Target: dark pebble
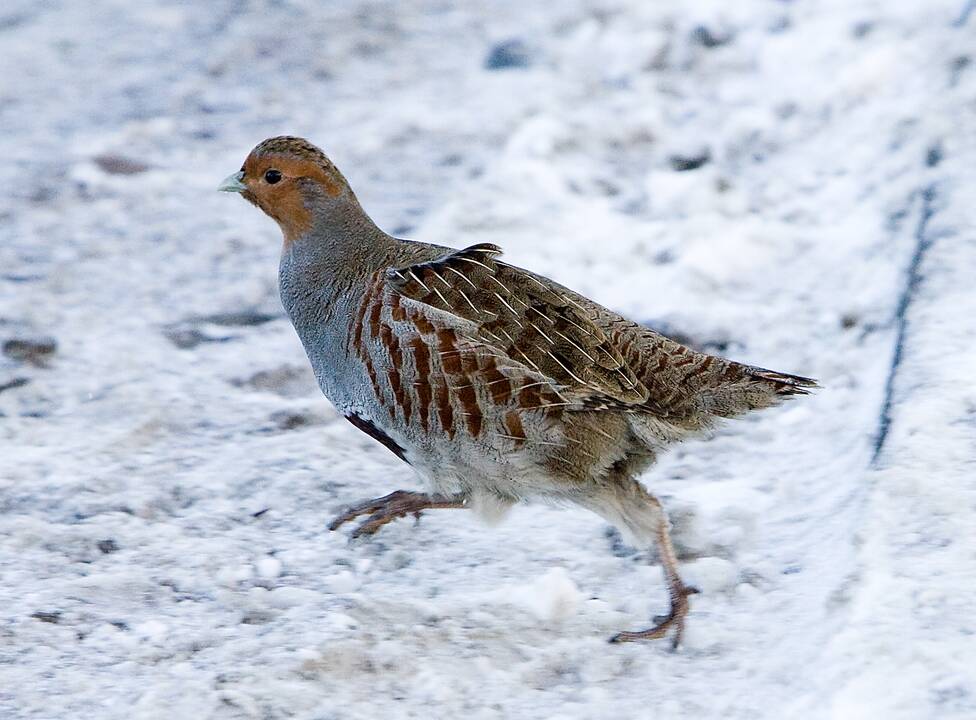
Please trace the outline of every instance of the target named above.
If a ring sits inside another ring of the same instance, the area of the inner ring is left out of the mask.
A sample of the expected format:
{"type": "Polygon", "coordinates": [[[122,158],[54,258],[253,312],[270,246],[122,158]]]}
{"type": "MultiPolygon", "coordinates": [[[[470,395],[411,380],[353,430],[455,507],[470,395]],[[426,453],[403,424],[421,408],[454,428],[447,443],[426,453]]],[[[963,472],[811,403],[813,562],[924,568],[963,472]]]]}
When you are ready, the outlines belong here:
{"type": "Polygon", "coordinates": [[[264,313],[254,310],[246,310],[233,312],[218,313],[194,319],[199,322],[206,322],[224,326],[255,326],[263,324],[281,317],[281,315],[276,314],[264,313]]]}
{"type": "Polygon", "coordinates": [[[705,26],[699,25],[692,30],[691,35],[691,41],[705,48],[713,48],[728,44],[733,36],[729,33],[717,33],[705,26]]]}
{"type": "Polygon", "coordinates": [[[962,72],[972,64],[970,57],[963,55],[953,59],[950,65],[950,86],[955,86],[959,79],[962,72]]]}
{"type": "Polygon", "coordinates": [[[5,341],[2,347],[3,354],[15,360],[25,361],[38,366],[43,366],[57,348],[57,342],[51,337],[35,337],[33,338],[15,338],[5,341]]]}
{"type": "Polygon", "coordinates": [[[14,13],[1,18],[0,19],[0,31],[6,31],[17,27],[25,23],[31,17],[26,13],[14,13]]]}
{"type": "Polygon", "coordinates": [[[851,31],[852,36],[856,38],[865,38],[874,28],[874,23],[870,21],[859,21],[852,26],[851,31]]]}
{"type": "Polygon", "coordinates": [[[105,154],[94,157],[94,162],[101,170],[109,174],[118,175],[131,175],[141,173],[147,171],[150,166],[139,161],[119,155],[105,154]]]}
{"type": "Polygon", "coordinates": [[[240,622],[246,625],[261,625],[270,622],[274,617],[267,611],[256,610],[251,612],[244,614],[240,622]]]}
{"type": "Polygon", "coordinates": [[[280,411],[271,414],[270,419],[278,429],[287,431],[315,424],[315,418],[302,413],[289,411],[280,411]]]}
{"type": "Polygon", "coordinates": [[[48,186],[40,186],[31,191],[28,196],[28,199],[32,202],[39,204],[46,204],[56,199],[59,193],[56,189],[48,186]]]}
{"type": "Polygon", "coordinates": [[[620,558],[631,557],[637,554],[637,549],[625,543],[622,534],[615,527],[607,526],[603,533],[610,543],[610,548],[613,555],[620,558]]]}
{"type": "Polygon", "coordinates": [[[463,160],[463,155],[456,153],[452,153],[447,155],[446,155],[440,159],[439,164],[443,166],[450,167],[457,166],[461,164],[463,160]]]}
{"type": "Polygon", "coordinates": [[[226,342],[232,338],[226,337],[215,337],[209,336],[195,329],[175,328],[164,331],[165,336],[177,347],[181,349],[192,349],[203,343],[214,342],[226,342]]]}
{"type": "Polygon", "coordinates": [[[23,377],[18,377],[4,383],[0,383],[0,393],[12,389],[26,385],[30,382],[29,378],[23,377]]]}
{"type": "MultiPolygon", "coordinates": [[[[245,388],[262,392],[271,392],[286,397],[301,397],[316,393],[317,385],[313,374],[309,368],[300,366],[284,365],[277,368],[259,371],[248,378],[229,380],[236,387],[245,388]]],[[[282,411],[282,413],[273,413],[272,419],[288,416],[292,411],[282,411]]]]}
{"type": "Polygon", "coordinates": [[[484,67],[489,70],[494,70],[529,67],[531,61],[531,55],[528,47],[522,40],[512,39],[498,43],[492,47],[484,62],[484,67]]]}
{"type": "Polygon", "coordinates": [[[59,624],[62,613],[59,611],[47,612],[49,611],[37,611],[39,612],[32,613],[30,617],[46,623],[55,624],[59,624]]]}
{"type": "Polygon", "coordinates": [[[114,539],[106,539],[98,542],[97,545],[98,549],[104,554],[110,554],[119,550],[119,547],[117,543],[114,539]]]}
{"type": "Polygon", "coordinates": [[[669,158],[669,162],[673,170],[681,172],[698,169],[710,161],[710,152],[706,150],[694,155],[673,155],[669,158]]]}

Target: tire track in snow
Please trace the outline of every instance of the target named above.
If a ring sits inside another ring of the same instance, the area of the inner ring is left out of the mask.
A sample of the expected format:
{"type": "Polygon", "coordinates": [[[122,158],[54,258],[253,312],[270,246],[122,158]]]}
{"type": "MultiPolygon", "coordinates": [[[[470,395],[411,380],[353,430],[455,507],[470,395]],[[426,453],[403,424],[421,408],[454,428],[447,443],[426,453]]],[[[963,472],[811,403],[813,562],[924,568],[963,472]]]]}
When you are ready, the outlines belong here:
{"type": "Polygon", "coordinates": [[[922,281],[921,267],[927,253],[936,239],[929,234],[929,224],[936,212],[935,207],[938,191],[936,183],[932,183],[920,190],[921,205],[919,219],[914,233],[915,247],[905,275],[905,281],[898,299],[895,312],[896,334],[890,367],[885,383],[884,397],[879,416],[879,422],[871,462],[871,467],[878,467],[881,454],[884,448],[892,422],[892,410],[893,396],[896,378],[903,358],[905,343],[909,330],[908,311],[922,281]]]}

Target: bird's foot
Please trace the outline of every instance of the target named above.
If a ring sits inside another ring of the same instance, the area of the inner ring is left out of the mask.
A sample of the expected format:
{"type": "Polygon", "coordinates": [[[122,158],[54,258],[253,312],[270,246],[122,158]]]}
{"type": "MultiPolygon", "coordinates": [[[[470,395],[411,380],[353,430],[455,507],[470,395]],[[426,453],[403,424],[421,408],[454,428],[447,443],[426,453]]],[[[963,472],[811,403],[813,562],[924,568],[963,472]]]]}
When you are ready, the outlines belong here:
{"type": "Polygon", "coordinates": [[[672,643],[672,649],[676,649],[682,640],[685,618],[689,610],[688,596],[700,592],[697,588],[680,585],[671,589],[671,607],[668,614],[654,617],[655,623],[654,627],[641,631],[626,631],[618,633],[610,639],[610,643],[619,643],[664,638],[673,628],[672,643]]]}
{"type": "Polygon", "coordinates": [[[350,535],[354,538],[364,535],[372,535],[384,525],[396,519],[412,514],[418,519],[424,509],[457,508],[464,508],[463,497],[440,496],[417,492],[398,490],[386,496],[357,503],[335,518],[329,525],[329,529],[334,531],[342,525],[363,515],[369,515],[350,535]]]}

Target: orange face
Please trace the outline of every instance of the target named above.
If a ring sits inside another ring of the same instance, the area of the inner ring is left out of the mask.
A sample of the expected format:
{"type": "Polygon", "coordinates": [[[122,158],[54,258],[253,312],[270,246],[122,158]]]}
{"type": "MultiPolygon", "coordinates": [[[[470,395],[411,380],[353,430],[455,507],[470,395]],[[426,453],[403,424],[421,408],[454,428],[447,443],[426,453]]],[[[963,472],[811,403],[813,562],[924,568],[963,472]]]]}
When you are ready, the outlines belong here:
{"type": "Polygon", "coordinates": [[[265,142],[252,151],[239,172],[226,179],[219,189],[239,193],[279,223],[287,244],[308,231],[312,225],[312,204],[318,199],[338,198],[348,187],[344,179],[320,150],[295,138],[276,138],[265,142]]]}

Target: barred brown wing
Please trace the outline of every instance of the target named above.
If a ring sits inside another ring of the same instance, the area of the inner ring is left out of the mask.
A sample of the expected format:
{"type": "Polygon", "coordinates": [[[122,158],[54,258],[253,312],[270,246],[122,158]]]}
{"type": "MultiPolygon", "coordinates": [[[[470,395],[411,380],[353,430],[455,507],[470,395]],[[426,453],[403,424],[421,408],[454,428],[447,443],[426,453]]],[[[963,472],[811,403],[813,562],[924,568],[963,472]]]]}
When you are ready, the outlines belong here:
{"type": "Polygon", "coordinates": [[[402,296],[470,322],[476,339],[508,358],[554,381],[568,400],[579,403],[580,407],[635,406],[645,402],[648,392],[603,330],[590,319],[589,313],[568,294],[525,271],[495,260],[502,251],[494,244],[477,244],[430,261],[386,270],[387,283],[402,296]]]}

